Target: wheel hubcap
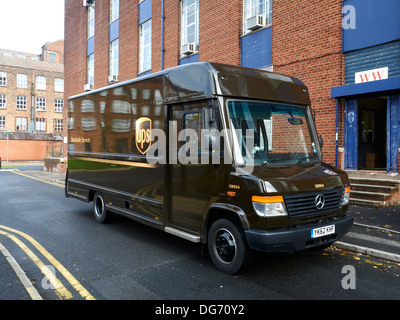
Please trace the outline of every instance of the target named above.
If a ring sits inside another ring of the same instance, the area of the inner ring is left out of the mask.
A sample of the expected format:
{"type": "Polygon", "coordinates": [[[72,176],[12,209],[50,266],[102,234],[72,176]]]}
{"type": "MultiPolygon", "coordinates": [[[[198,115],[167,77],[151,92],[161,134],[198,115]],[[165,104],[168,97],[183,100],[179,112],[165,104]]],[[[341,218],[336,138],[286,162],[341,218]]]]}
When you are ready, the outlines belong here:
{"type": "Polygon", "coordinates": [[[96,202],[96,215],[100,217],[101,216],[103,215],[104,209],[104,203],[102,198],[101,197],[97,197],[96,202]]]}
{"type": "Polygon", "coordinates": [[[233,236],[228,230],[224,229],[219,229],[221,230],[218,230],[215,237],[214,246],[214,250],[216,254],[220,261],[226,264],[231,263],[234,259],[236,255],[236,244],[235,240],[233,236]]]}

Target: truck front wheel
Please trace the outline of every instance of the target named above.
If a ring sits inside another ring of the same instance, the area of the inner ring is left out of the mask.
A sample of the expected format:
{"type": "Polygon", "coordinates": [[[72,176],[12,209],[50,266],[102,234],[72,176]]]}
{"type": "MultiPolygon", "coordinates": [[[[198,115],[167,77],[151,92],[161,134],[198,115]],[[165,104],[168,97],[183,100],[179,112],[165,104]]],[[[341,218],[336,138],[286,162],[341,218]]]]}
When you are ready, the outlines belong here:
{"type": "Polygon", "coordinates": [[[208,248],[211,259],[217,268],[222,271],[229,274],[233,274],[239,271],[249,260],[249,249],[241,232],[237,226],[232,221],[225,219],[217,219],[211,226],[208,233],[208,248]]]}

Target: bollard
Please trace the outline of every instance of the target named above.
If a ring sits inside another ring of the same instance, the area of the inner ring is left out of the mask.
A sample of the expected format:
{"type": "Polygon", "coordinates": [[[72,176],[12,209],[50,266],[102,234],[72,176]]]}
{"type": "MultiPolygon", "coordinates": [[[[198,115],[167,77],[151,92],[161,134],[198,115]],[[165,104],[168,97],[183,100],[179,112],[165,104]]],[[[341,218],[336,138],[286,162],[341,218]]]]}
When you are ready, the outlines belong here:
{"type": "Polygon", "coordinates": [[[2,168],[1,165],[1,156],[0,159],[0,170],[2,168]]]}

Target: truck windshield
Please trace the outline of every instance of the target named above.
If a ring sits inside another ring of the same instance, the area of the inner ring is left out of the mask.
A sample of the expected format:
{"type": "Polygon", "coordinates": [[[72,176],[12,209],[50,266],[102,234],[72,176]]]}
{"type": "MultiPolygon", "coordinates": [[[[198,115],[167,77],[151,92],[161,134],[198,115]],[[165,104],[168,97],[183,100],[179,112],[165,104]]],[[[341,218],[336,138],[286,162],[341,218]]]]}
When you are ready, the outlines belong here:
{"type": "Polygon", "coordinates": [[[251,162],[257,166],[287,166],[291,165],[313,163],[321,161],[321,153],[317,142],[312,120],[306,107],[301,107],[262,102],[244,101],[235,101],[229,100],[228,107],[230,120],[233,131],[233,137],[234,153],[235,159],[238,164],[245,164],[251,162]]]}

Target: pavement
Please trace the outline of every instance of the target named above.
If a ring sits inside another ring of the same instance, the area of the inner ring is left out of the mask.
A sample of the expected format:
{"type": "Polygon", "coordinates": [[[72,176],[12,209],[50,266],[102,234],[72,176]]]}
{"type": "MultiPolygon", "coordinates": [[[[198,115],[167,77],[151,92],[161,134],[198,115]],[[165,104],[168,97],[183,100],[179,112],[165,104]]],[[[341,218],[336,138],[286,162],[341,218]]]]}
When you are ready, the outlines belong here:
{"type": "MultiPolygon", "coordinates": [[[[350,205],[349,212],[354,218],[354,224],[350,232],[341,239],[333,244],[335,247],[352,252],[363,254],[395,262],[400,264],[400,206],[392,206],[380,208],[373,208],[350,205]]],[[[59,186],[64,188],[65,180],[65,173],[43,171],[43,163],[33,162],[28,163],[11,163],[7,169],[3,166],[1,170],[13,170],[18,174],[59,186]]],[[[29,299],[25,290],[20,284],[23,282],[21,272],[14,269],[15,273],[8,271],[13,265],[10,261],[7,264],[5,260],[1,258],[3,255],[9,260],[6,253],[1,250],[3,254],[0,257],[0,275],[10,275],[2,277],[0,283],[0,287],[8,287],[7,295],[4,299],[29,299]]],[[[32,295],[30,299],[35,299],[32,295]]]]}

